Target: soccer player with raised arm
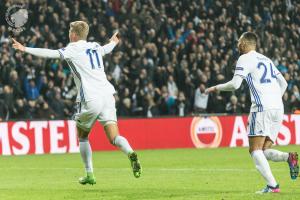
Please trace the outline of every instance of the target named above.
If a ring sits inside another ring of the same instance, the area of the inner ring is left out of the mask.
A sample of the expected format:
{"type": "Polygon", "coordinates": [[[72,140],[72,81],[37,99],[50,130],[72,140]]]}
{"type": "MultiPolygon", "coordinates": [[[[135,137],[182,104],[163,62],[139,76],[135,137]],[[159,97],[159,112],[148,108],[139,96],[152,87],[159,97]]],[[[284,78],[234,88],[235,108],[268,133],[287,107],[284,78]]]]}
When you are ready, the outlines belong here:
{"type": "Polygon", "coordinates": [[[267,160],[271,160],[277,162],[288,162],[291,179],[296,179],[299,173],[298,156],[296,152],[292,152],[288,153],[279,151],[271,148],[273,143],[275,142],[282,123],[284,113],[282,97],[287,87],[287,82],[269,58],[257,52],[256,51],[257,37],[255,33],[245,31],[239,39],[238,44],[238,48],[241,55],[237,62],[234,75],[231,81],[208,88],[205,93],[208,93],[218,91],[232,91],[238,89],[244,79],[247,83],[250,89],[252,106],[251,107],[248,119],[248,125],[247,129],[249,141],[249,151],[258,171],[266,181],[267,185],[263,190],[256,192],[259,193],[275,193],[280,192],[279,186],[274,177],[271,171],[269,164],[267,160]]]}
{"type": "Polygon", "coordinates": [[[85,166],[86,176],[79,178],[79,184],[95,184],[96,180],[93,173],[92,152],[88,138],[91,128],[97,119],[103,126],[107,137],[110,143],[120,148],[128,157],[131,163],[134,176],[138,178],[141,174],[141,166],[136,153],[132,149],[125,137],[120,136],[117,124],[117,120],[114,95],[116,92],[114,88],[107,79],[104,69],[103,60],[103,56],[111,52],[118,43],[119,40],[116,33],[112,36],[109,43],[101,47],[97,42],[86,42],[89,31],[89,27],[87,23],[83,21],[75,21],[70,23],[69,35],[70,43],[64,48],[56,50],[24,47],[22,44],[13,39],[13,47],[19,50],[36,56],[48,58],[59,58],[67,62],[74,76],[74,79],[78,93],[77,95],[78,109],[77,113],[75,115],[79,144],[80,153],[85,166]]]}

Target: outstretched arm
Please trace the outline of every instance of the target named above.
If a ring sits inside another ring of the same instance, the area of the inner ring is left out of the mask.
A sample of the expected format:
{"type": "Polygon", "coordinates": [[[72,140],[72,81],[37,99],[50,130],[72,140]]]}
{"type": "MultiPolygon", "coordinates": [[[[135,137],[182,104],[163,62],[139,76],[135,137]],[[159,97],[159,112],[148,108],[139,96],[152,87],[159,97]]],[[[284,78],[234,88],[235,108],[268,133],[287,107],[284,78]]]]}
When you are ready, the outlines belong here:
{"type": "Polygon", "coordinates": [[[12,37],[13,44],[13,48],[33,55],[36,56],[48,58],[60,58],[60,55],[58,51],[57,50],[53,50],[41,48],[32,48],[26,47],[21,44],[14,39],[12,37]]]}
{"type": "Polygon", "coordinates": [[[206,95],[207,94],[211,92],[220,91],[233,91],[239,88],[243,80],[244,79],[240,76],[238,75],[234,75],[236,76],[233,76],[232,80],[229,81],[229,82],[222,84],[217,85],[209,88],[205,90],[206,95]]]}

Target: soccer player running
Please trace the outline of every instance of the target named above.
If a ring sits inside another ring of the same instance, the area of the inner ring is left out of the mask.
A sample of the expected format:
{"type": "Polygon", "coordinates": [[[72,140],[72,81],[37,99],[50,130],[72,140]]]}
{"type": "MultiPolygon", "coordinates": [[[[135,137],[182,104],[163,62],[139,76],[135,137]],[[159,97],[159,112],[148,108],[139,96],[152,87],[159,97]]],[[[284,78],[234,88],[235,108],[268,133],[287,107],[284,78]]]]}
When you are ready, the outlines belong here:
{"type": "Polygon", "coordinates": [[[141,173],[141,166],[136,153],[132,149],[125,137],[119,135],[116,112],[114,95],[116,92],[114,88],[107,79],[104,69],[103,60],[103,55],[110,53],[119,42],[119,40],[116,33],[112,36],[109,43],[101,47],[97,42],[86,42],[89,31],[89,27],[87,23],[83,21],[75,21],[70,23],[69,35],[70,43],[64,48],[55,50],[25,47],[14,39],[13,39],[13,47],[19,50],[36,56],[48,58],[59,58],[66,61],[71,69],[78,92],[77,96],[78,110],[75,115],[79,144],[80,153],[85,166],[86,176],[79,178],[79,184],[95,184],[96,180],[93,173],[92,152],[88,137],[91,129],[95,121],[97,120],[103,125],[107,137],[111,144],[120,148],[128,157],[131,163],[133,173],[136,178],[140,177],[141,173]]]}
{"type": "Polygon", "coordinates": [[[271,160],[277,162],[288,162],[290,170],[290,175],[293,180],[297,178],[299,173],[298,156],[296,152],[292,152],[288,153],[279,151],[271,148],[273,143],[275,142],[282,123],[284,113],[282,97],[287,87],[287,82],[270,59],[256,51],[257,37],[255,33],[249,32],[244,32],[238,41],[238,48],[241,55],[237,62],[234,75],[231,81],[211,87],[206,90],[206,93],[221,91],[233,91],[239,88],[244,78],[246,80],[250,90],[252,104],[248,120],[248,125],[247,129],[249,141],[249,151],[255,164],[257,169],[268,185],[262,190],[256,193],[276,193],[280,192],[279,186],[274,177],[271,171],[269,164],[267,160],[271,160]]]}

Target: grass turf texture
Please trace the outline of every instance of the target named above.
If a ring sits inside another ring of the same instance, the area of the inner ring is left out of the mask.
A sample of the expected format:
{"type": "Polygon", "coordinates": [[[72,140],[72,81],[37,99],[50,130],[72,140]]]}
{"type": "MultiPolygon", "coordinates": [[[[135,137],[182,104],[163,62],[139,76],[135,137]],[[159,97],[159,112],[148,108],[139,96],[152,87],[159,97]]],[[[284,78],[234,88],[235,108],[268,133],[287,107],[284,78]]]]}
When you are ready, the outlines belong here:
{"type": "MultiPolygon", "coordinates": [[[[276,194],[256,195],[255,191],[261,189],[265,186],[264,181],[256,171],[246,148],[222,148],[218,149],[190,149],[137,151],[143,166],[143,173],[140,179],[134,178],[127,157],[118,151],[110,152],[95,152],[93,156],[97,184],[92,186],[88,185],[83,186],[78,183],[78,177],[84,174],[83,166],[79,154],[26,156],[0,157],[0,200],[62,200],[66,199],[75,200],[115,200],[128,199],[133,200],[154,199],[158,200],[165,199],[183,200],[214,199],[224,200],[241,199],[281,199],[300,199],[300,178],[295,181],[290,180],[287,163],[271,163],[272,170],[280,184],[282,193],[276,194]]],[[[276,147],[276,149],[287,151],[299,151],[299,146],[287,146],[285,147],[276,147]]]]}

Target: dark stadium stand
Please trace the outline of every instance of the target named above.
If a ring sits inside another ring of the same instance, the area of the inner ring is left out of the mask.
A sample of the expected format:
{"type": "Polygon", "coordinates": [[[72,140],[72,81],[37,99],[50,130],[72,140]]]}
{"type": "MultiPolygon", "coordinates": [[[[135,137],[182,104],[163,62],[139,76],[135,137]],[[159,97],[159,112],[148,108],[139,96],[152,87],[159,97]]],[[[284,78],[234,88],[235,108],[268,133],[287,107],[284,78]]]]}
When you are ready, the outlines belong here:
{"type": "MultiPolygon", "coordinates": [[[[31,1],[18,1],[26,4],[29,15],[24,31],[14,35],[19,41],[31,47],[35,47],[55,49],[62,48],[68,44],[68,35],[69,23],[74,19],[87,21],[90,25],[89,41],[98,41],[103,46],[115,30],[120,30],[121,44],[109,55],[104,58],[107,76],[118,92],[116,96],[119,116],[126,117],[138,116],[149,117],[172,115],[184,116],[196,113],[248,113],[250,105],[248,88],[245,83],[238,91],[233,93],[215,94],[208,96],[202,93],[206,87],[230,80],[233,74],[235,63],[239,55],[236,46],[239,36],[246,31],[255,31],[259,37],[259,46],[257,51],[271,58],[288,82],[288,89],[283,97],[286,113],[299,112],[300,106],[300,4],[293,0],[277,0],[271,1],[249,0],[242,1],[232,0],[203,0],[195,1],[189,0],[175,1],[153,0],[116,0],[112,1],[102,0],[35,0],[31,1]]],[[[76,91],[67,63],[51,59],[42,59],[14,51],[9,42],[10,33],[4,15],[7,9],[13,4],[11,0],[0,0],[0,7],[1,12],[0,29],[0,120],[23,119],[62,119],[71,118],[74,110],[76,91]]]]}

